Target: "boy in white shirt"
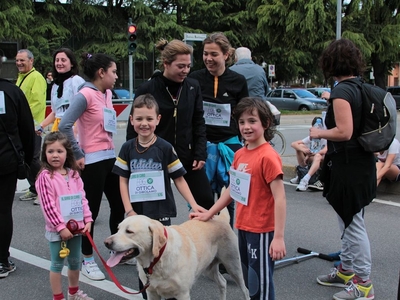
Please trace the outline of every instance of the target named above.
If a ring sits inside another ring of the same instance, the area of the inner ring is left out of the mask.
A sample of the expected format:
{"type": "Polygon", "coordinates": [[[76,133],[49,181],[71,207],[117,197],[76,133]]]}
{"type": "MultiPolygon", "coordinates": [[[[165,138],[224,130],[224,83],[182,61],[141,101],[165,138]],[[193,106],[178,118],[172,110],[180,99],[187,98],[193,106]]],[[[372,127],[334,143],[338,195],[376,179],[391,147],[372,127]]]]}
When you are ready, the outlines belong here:
{"type": "MultiPolygon", "coordinates": [[[[310,137],[308,136],[303,139],[292,142],[291,147],[296,150],[296,155],[299,166],[303,167],[310,166],[307,174],[302,178],[296,177],[290,180],[291,183],[298,184],[296,191],[307,191],[308,187],[319,190],[323,190],[323,184],[318,180],[310,186],[309,181],[312,176],[318,171],[326,153],[327,149],[326,145],[327,143],[326,139],[321,139],[321,149],[317,152],[313,153],[310,149],[311,143],[310,137]]],[[[311,125],[314,126],[318,119],[323,119],[319,117],[315,117],[313,120],[311,125]]]]}

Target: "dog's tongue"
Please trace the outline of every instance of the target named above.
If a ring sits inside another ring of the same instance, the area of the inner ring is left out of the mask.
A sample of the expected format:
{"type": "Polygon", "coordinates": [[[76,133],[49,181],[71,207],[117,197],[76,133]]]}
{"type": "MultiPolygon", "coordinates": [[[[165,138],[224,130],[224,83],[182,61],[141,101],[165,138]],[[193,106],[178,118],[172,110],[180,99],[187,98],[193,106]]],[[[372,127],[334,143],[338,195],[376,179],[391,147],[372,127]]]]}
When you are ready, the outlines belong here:
{"type": "Polygon", "coordinates": [[[123,252],[113,252],[110,257],[107,261],[107,265],[110,267],[113,267],[118,264],[121,260],[125,253],[123,252]]]}

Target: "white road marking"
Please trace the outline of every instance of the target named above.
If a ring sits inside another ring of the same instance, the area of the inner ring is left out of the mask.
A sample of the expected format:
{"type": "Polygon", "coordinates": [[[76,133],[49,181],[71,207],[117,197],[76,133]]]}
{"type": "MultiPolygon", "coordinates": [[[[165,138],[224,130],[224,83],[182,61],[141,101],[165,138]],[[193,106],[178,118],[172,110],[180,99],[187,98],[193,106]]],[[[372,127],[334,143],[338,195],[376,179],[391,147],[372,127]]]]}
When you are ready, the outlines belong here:
{"type": "MultiPolygon", "coordinates": [[[[143,299],[141,295],[133,295],[127,294],[121,291],[113,282],[108,280],[96,281],[91,280],[80,274],[80,282],[84,283],[126,299],[136,300],[143,299]]],[[[50,266],[50,261],[33,255],[28,253],[11,247],[10,250],[10,256],[14,258],[27,263],[46,270],[49,270],[50,266]]],[[[63,276],[67,277],[67,266],[64,266],[62,273],[63,276]]],[[[137,291],[127,287],[123,286],[123,287],[130,292],[137,292],[137,291]]]]}

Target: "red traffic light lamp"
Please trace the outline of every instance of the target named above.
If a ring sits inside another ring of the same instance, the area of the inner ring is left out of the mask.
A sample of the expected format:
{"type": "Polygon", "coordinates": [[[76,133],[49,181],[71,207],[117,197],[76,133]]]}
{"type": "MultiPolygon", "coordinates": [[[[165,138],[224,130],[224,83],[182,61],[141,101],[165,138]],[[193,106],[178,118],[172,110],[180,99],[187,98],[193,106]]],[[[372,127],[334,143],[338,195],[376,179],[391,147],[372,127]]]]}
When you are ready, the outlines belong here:
{"type": "Polygon", "coordinates": [[[137,44],[136,43],[137,33],[137,29],[136,24],[129,22],[128,25],[128,53],[129,55],[133,54],[134,51],[136,51],[137,44]]]}

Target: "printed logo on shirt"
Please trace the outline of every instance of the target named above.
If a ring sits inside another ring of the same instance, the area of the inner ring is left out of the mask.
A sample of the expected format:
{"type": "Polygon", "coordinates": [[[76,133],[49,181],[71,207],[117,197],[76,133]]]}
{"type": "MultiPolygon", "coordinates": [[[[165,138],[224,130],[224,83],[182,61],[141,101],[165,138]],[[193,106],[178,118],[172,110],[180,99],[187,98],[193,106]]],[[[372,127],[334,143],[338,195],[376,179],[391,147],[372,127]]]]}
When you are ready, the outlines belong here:
{"type": "Polygon", "coordinates": [[[224,97],[228,97],[229,96],[227,92],[226,91],[223,95],[224,97]]]}
{"type": "Polygon", "coordinates": [[[153,162],[155,161],[151,158],[149,159],[135,159],[131,160],[130,165],[132,171],[135,170],[162,170],[162,164],[158,162],[153,162]]]}

